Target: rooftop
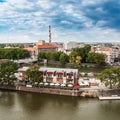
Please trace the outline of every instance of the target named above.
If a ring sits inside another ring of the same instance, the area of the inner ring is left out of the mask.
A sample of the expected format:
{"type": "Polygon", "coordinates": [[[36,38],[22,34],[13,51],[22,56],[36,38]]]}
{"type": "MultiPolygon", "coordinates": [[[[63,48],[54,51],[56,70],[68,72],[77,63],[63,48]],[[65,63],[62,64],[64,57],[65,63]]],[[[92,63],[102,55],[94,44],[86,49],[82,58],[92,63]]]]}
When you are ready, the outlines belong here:
{"type": "Polygon", "coordinates": [[[37,48],[41,49],[45,49],[56,48],[54,45],[48,44],[44,44],[46,45],[38,45],[37,48]]]}
{"type": "Polygon", "coordinates": [[[63,68],[50,68],[42,67],[38,70],[42,71],[53,72],[57,71],[55,72],[68,72],[68,73],[72,72],[76,72],[77,74],[78,70],[79,69],[75,69],[63,68]]]}

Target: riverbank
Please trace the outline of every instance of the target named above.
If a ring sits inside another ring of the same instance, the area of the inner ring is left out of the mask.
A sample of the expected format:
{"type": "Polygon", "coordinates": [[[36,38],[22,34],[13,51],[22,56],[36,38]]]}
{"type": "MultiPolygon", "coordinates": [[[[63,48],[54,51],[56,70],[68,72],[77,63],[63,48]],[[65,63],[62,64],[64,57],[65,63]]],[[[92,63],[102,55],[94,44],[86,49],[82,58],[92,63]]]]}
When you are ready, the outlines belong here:
{"type": "Polygon", "coordinates": [[[41,93],[50,94],[60,95],[71,96],[80,96],[82,91],[80,91],[76,89],[66,89],[52,88],[38,87],[33,87],[19,86],[0,86],[0,89],[3,90],[10,90],[17,91],[30,92],[34,92],[39,93],[43,94],[41,93]]]}
{"type": "Polygon", "coordinates": [[[116,97],[120,97],[120,89],[112,89],[114,90],[103,88],[105,89],[97,88],[99,87],[95,88],[87,88],[71,89],[70,88],[68,89],[52,88],[38,87],[29,87],[17,85],[18,86],[0,86],[0,89],[3,90],[7,90],[27,92],[33,92],[43,94],[41,93],[48,94],[60,95],[69,96],[84,97],[96,98],[101,99],[106,99],[107,101],[108,96],[110,100],[111,97],[112,95],[112,99],[117,99],[115,98],[119,99],[116,97]]]}
{"type": "Polygon", "coordinates": [[[44,87],[33,87],[19,86],[0,86],[0,89],[3,90],[10,90],[17,91],[30,92],[34,92],[39,93],[43,94],[41,93],[50,94],[60,95],[71,96],[75,96],[88,97],[92,97],[97,98],[99,95],[99,90],[97,89],[81,88],[79,89],[75,89],[65,88],[67,89],[63,88],[64,89],[56,88],[52,88],[48,87],[50,88],[44,87]]]}

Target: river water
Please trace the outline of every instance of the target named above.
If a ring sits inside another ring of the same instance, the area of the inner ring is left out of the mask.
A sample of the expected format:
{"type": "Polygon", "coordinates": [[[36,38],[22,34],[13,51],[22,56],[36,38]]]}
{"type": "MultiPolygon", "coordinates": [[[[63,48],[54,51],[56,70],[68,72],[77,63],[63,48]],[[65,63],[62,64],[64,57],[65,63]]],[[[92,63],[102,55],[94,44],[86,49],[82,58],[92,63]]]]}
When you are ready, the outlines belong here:
{"type": "Polygon", "coordinates": [[[120,120],[120,102],[119,100],[111,101],[100,101],[97,99],[84,98],[78,97],[58,96],[54,95],[50,95],[35,93],[15,92],[0,91],[0,120],[120,120]]]}

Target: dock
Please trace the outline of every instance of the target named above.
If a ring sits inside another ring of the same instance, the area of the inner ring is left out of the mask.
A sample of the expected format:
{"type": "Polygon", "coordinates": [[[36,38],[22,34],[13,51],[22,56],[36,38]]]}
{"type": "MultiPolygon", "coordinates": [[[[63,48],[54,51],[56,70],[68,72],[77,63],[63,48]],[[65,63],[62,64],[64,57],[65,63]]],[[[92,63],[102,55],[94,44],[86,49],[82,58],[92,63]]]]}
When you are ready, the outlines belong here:
{"type": "Polygon", "coordinates": [[[104,97],[106,96],[102,97],[104,96],[99,96],[99,100],[120,100],[120,96],[110,96],[106,97],[108,96],[104,97]]]}

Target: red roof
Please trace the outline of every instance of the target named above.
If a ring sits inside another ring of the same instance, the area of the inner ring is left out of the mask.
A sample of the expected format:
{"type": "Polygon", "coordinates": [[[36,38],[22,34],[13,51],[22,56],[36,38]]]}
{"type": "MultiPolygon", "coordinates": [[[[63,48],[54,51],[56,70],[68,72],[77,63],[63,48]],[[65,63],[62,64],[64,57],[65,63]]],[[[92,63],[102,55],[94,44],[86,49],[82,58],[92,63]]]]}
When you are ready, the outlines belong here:
{"type": "Polygon", "coordinates": [[[38,45],[37,48],[42,49],[51,49],[49,48],[53,49],[51,48],[57,48],[53,45],[38,45]]]}

